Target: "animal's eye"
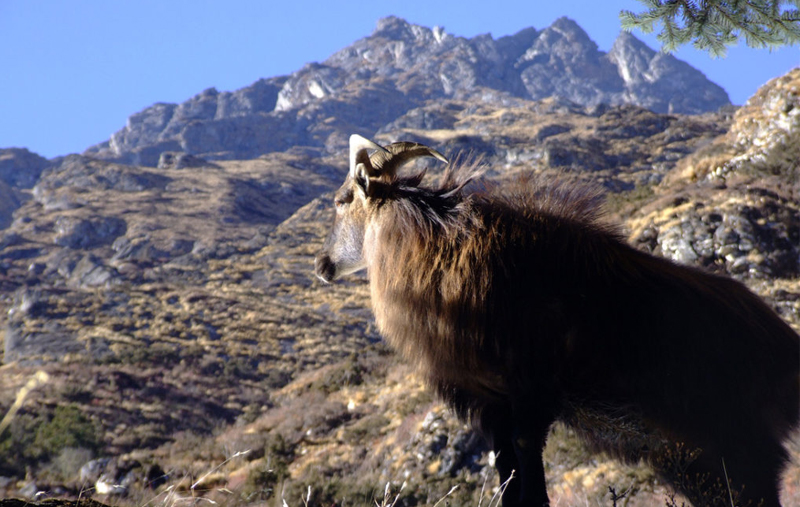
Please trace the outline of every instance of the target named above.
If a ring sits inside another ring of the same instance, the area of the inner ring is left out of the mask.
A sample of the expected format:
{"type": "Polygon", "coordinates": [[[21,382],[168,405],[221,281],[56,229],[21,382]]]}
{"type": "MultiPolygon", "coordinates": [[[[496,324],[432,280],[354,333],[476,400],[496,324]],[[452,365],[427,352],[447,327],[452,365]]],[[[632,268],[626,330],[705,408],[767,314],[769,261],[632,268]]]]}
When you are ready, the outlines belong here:
{"type": "Polygon", "coordinates": [[[340,208],[349,203],[353,201],[353,192],[347,192],[342,194],[335,197],[334,201],[334,205],[338,208],[340,208]]]}

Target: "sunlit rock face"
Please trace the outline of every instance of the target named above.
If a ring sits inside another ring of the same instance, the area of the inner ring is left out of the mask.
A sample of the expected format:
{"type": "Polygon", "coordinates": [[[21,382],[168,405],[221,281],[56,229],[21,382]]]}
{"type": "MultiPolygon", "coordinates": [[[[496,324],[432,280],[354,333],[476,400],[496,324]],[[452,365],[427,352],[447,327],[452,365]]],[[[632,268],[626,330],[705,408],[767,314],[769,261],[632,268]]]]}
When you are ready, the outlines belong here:
{"type": "Polygon", "coordinates": [[[588,34],[569,18],[561,18],[542,30],[526,28],[513,35],[495,39],[489,34],[466,38],[451,34],[441,27],[430,28],[412,24],[396,17],[381,18],[372,34],[339,51],[321,63],[309,63],[288,76],[265,78],[232,93],[208,89],[180,104],[156,104],[129,117],[127,124],[107,141],[90,148],[86,154],[126,163],[156,166],[162,152],[177,151],[213,160],[252,158],[298,145],[339,150],[353,129],[369,135],[413,109],[443,98],[503,103],[517,99],[538,100],[555,97],[583,106],[632,104],[660,113],[695,114],[715,110],[730,103],[726,92],[689,65],[673,57],[656,52],[628,33],[621,33],[609,52],[600,51],[588,34]]]}

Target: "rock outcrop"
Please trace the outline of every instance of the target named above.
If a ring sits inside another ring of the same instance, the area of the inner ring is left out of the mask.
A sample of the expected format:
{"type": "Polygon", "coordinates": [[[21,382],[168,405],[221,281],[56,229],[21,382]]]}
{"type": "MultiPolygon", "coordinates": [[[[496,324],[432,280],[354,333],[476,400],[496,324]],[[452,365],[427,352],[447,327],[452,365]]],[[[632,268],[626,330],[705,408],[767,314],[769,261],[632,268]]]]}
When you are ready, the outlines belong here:
{"type": "Polygon", "coordinates": [[[7,148],[0,150],[0,231],[12,223],[14,211],[29,197],[23,190],[32,188],[38,180],[41,174],[52,162],[24,148],[7,148]]]}
{"type": "Polygon", "coordinates": [[[51,162],[37,154],[31,152],[24,148],[6,148],[0,150],[0,182],[3,182],[12,187],[25,188],[30,188],[35,184],[43,170],[51,164],[51,162]]]}
{"type": "MultiPolygon", "coordinates": [[[[765,85],[734,114],[730,130],[723,136],[682,160],[665,181],[664,190],[674,212],[670,215],[654,206],[645,209],[635,240],[655,252],[685,263],[696,264],[720,270],[741,278],[773,279],[794,279],[800,274],[800,120],[800,69],[795,69],[765,85]]],[[[663,207],[666,201],[657,201],[663,207]]]]}

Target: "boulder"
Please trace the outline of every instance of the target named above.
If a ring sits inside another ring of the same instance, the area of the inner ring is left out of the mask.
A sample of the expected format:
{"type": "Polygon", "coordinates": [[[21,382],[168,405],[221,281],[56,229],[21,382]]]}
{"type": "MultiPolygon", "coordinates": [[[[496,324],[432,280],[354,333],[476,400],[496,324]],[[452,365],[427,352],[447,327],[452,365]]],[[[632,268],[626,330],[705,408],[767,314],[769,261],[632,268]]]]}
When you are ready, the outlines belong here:
{"type": "Polygon", "coordinates": [[[62,216],[56,219],[54,244],[73,249],[79,249],[92,248],[111,244],[118,237],[124,234],[127,228],[125,220],[115,217],[80,218],[68,216],[62,216]]]}
{"type": "Polygon", "coordinates": [[[204,159],[193,155],[182,152],[176,152],[168,151],[160,154],[157,166],[160,169],[179,169],[205,167],[218,167],[216,164],[210,163],[204,159]]]}

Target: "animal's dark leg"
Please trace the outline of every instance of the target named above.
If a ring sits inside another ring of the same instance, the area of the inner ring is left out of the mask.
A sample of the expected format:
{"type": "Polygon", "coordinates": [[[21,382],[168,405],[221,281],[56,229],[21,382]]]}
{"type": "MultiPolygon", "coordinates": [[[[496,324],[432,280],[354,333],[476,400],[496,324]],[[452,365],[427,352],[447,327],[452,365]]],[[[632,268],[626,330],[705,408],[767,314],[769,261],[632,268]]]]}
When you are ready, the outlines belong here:
{"type": "Polygon", "coordinates": [[[517,474],[519,478],[520,490],[519,495],[520,505],[538,507],[549,506],[549,499],[546,486],[546,481],[542,454],[552,420],[548,418],[533,418],[529,417],[519,422],[515,429],[513,440],[514,449],[518,464],[517,474]]]}
{"type": "Polygon", "coordinates": [[[727,476],[720,461],[713,466],[699,463],[689,467],[681,488],[694,505],[716,505],[725,506],[730,505],[729,497],[733,497],[735,505],[753,507],[781,507],[779,499],[779,490],[774,477],[761,477],[758,472],[745,477],[729,466],[725,466],[729,470],[727,476]]]}
{"type": "MultiPolygon", "coordinates": [[[[765,507],[780,507],[779,493],[780,489],[780,473],[785,462],[786,452],[782,445],[778,442],[763,442],[746,450],[749,452],[739,452],[729,453],[725,460],[725,474],[731,482],[734,489],[740,491],[738,504],[765,507]]],[[[736,442],[743,442],[742,438],[736,442]]]]}
{"type": "Polygon", "coordinates": [[[511,411],[504,407],[494,407],[490,409],[485,409],[481,418],[481,430],[495,454],[495,466],[500,478],[500,484],[504,489],[502,497],[504,507],[513,507],[525,505],[520,502],[521,482],[519,478],[519,464],[513,443],[511,411]]]}
{"type": "Polygon", "coordinates": [[[504,488],[502,498],[504,507],[511,507],[524,504],[520,503],[521,495],[521,481],[519,477],[519,471],[520,465],[509,433],[505,435],[505,438],[499,439],[494,443],[495,463],[496,468],[500,477],[500,487],[504,488]]]}
{"type": "Polygon", "coordinates": [[[495,407],[485,409],[481,418],[481,428],[496,456],[495,465],[500,477],[501,484],[505,487],[502,498],[503,507],[542,507],[549,506],[542,454],[549,428],[554,419],[547,410],[539,412],[526,408],[495,407]]]}
{"type": "MultiPolygon", "coordinates": [[[[779,479],[781,466],[785,452],[778,442],[773,444],[774,448],[768,451],[769,444],[762,442],[763,447],[755,446],[745,453],[730,449],[725,456],[707,448],[693,462],[676,466],[662,472],[669,481],[686,495],[694,505],[713,505],[728,506],[732,495],[735,505],[755,507],[780,507],[779,494],[779,479]]],[[[737,443],[745,441],[740,438],[732,441],[737,443]]]]}

